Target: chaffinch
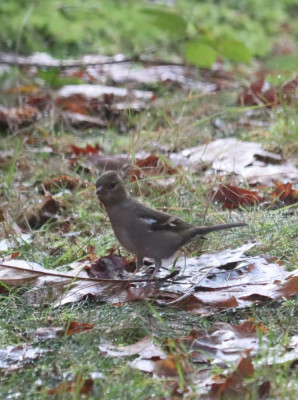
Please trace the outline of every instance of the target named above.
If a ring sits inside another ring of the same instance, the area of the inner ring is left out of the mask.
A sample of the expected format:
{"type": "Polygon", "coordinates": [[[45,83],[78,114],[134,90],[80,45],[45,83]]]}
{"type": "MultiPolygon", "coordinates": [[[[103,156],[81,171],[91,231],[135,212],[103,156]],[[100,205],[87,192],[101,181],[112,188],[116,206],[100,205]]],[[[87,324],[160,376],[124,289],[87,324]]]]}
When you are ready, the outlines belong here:
{"type": "Polygon", "coordinates": [[[143,264],[143,258],[148,257],[154,259],[156,268],[153,277],[162,265],[162,259],[171,257],[180,247],[192,241],[197,240],[210,232],[248,225],[244,223],[232,223],[209,226],[194,226],[180,219],[163,212],[152,209],[138,202],[129,195],[124,186],[118,174],[113,171],[109,171],[102,174],[96,181],[96,194],[106,210],[115,234],[119,242],[129,251],[133,253],[137,256],[137,268],[139,269],[143,264]]]}

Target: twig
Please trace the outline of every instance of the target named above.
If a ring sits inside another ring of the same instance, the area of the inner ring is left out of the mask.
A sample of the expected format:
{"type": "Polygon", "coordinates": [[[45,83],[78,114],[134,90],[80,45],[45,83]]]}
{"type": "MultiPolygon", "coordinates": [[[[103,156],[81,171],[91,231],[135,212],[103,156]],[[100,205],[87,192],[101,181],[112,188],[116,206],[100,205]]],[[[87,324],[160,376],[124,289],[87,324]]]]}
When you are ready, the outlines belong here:
{"type": "Polygon", "coordinates": [[[179,302],[185,298],[189,296],[189,295],[198,284],[203,281],[208,274],[212,272],[212,270],[218,267],[213,267],[202,276],[201,277],[199,276],[196,282],[191,287],[188,291],[178,298],[169,302],[165,303],[165,305],[171,305],[175,304],[179,302]]]}
{"type": "Polygon", "coordinates": [[[65,278],[72,280],[74,279],[77,280],[81,280],[99,282],[122,282],[126,283],[147,282],[153,282],[156,280],[148,279],[120,279],[98,278],[90,278],[77,276],[73,276],[65,274],[58,272],[56,273],[48,271],[38,271],[32,270],[25,268],[9,265],[4,264],[0,263],[0,266],[13,269],[21,270],[36,274],[41,276],[45,275],[50,276],[65,278]]]}
{"type": "Polygon", "coordinates": [[[158,65],[181,66],[188,66],[184,63],[166,61],[162,60],[141,60],[138,56],[119,59],[115,59],[114,57],[108,58],[106,57],[106,61],[101,60],[95,61],[88,61],[71,59],[67,60],[57,60],[53,59],[47,62],[41,61],[33,61],[29,58],[17,56],[15,55],[5,54],[0,56],[0,64],[20,66],[21,67],[28,67],[51,68],[57,68],[61,69],[72,68],[77,68],[91,66],[100,66],[113,64],[134,63],[140,63],[148,65],[158,65]]]}
{"type": "Polygon", "coordinates": [[[155,280],[159,283],[169,280],[169,279],[174,277],[178,275],[180,271],[176,270],[174,271],[173,272],[169,274],[164,277],[160,278],[156,278],[155,280]]]}

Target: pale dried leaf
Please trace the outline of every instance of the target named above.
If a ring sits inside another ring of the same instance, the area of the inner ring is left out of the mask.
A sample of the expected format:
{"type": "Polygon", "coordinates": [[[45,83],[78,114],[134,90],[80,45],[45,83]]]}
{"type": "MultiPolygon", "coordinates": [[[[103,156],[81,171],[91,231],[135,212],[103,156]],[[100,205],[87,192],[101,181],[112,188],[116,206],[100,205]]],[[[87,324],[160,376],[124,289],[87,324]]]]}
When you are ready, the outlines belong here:
{"type": "Polygon", "coordinates": [[[3,261],[0,266],[0,280],[6,284],[11,286],[30,285],[35,287],[23,295],[30,305],[36,305],[53,303],[54,308],[55,307],[79,301],[86,296],[92,296],[104,299],[113,302],[118,299],[117,294],[122,291],[123,284],[119,281],[111,282],[99,282],[89,279],[87,272],[83,270],[85,263],[78,264],[71,272],[62,273],[55,270],[46,269],[38,264],[21,260],[10,260],[8,261],[3,261]]]}
{"type": "Polygon", "coordinates": [[[37,347],[33,347],[29,345],[21,345],[16,347],[12,346],[8,346],[8,347],[4,349],[0,349],[0,369],[6,369],[13,370],[21,368],[25,364],[37,359],[43,355],[47,350],[37,347]]]}
{"type": "Polygon", "coordinates": [[[164,358],[166,357],[165,353],[156,345],[152,337],[148,335],[144,337],[135,343],[131,345],[125,346],[115,346],[111,344],[103,342],[99,346],[100,351],[106,355],[112,357],[123,357],[135,355],[139,355],[143,359],[150,359],[155,357],[164,358]]]}
{"type": "MultiPolygon", "coordinates": [[[[160,290],[158,304],[172,304],[191,312],[204,315],[209,315],[215,312],[229,308],[246,307],[258,302],[275,300],[284,297],[290,297],[298,293],[298,270],[290,273],[282,266],[264,257],[254,257],[244,256],[244,252],[255,244],[250,243],[237,249],[229,249],[211,254],[206,254],[196,258],[180,258],[176,263],[175,268],[180,270],[183,275],[177,283],[166,283],[160,290]]],[[[161,277],[166,273],[162,272],[161,277]]]]}
{"type": "Polygon", "coordinates": [[[96,85],[86,84],[80,85],[67,85],[63,87],[59,90],[58,95],[62,97],[67,97],[79,94],[81,94],[89,98],[97,98],[104,95],[108,94],[112,94],[117,97],[121,98],[126,97],[130,99],[140,99],[150,101],[153,97],[154,93],[150,91],[133,90],[129,90],[125,88],[121,88],[109,86],[96,85]]]}
{"type": "Polygon", "coordinates": [[[242,179],[252,184],[260,183],[270,186],[277,180],[282,182],[289,181],[293,183],[298,183],[298,169],[290,162],[284,162],[279,154],[271,152],[265,151],[260,143],[250,142],[245,142],[232,138],[223,138],[195,147],[183,150],[179,153],[170,155],[176,165],[180,164],[194,171],[201,171],[204,164],[210,164],[213,170],[219,173],[227,173],[241,175],[242,179]]]}
{"type": "Polygon", "coordinates": [[[24,260],[13,259],[11,260],[3,261],[0,267],[0,280],[6,284],[11,286],[20,285],[25,285],[30,284],[38,278],[38,276],[47,271],[44,267],[34,262],[28,262],[24,260]],[[16,268],[5,268],[5,266],[12,266],[16,268]]]}

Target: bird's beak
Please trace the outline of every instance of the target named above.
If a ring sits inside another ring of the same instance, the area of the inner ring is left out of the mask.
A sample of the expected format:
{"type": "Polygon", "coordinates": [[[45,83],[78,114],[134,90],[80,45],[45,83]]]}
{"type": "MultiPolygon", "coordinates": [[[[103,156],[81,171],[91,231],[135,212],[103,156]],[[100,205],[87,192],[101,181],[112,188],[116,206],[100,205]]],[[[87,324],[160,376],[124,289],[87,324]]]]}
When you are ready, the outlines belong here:
{"type": "Polygon", "coordinates": [[[98,196],[103,188],[103,185],[102,187],[101,185],[97,187],[96,193],[98,196]]]}

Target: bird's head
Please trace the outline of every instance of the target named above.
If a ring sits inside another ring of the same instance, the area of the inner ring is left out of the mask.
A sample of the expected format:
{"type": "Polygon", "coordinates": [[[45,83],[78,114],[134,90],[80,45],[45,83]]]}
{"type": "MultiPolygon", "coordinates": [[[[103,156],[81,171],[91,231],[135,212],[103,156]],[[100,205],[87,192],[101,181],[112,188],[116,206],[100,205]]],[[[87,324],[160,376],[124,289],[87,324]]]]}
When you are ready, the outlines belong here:
{"type": "Polygon", "coordinates": [[[119,203],[126,199],[129,196],[124,187],[122,181],[117,173],[113,171],[109,171],[104,173],[97,179],[96,184],[96,192],[98,199],[102,202],[105,207],[119,203]]]}

